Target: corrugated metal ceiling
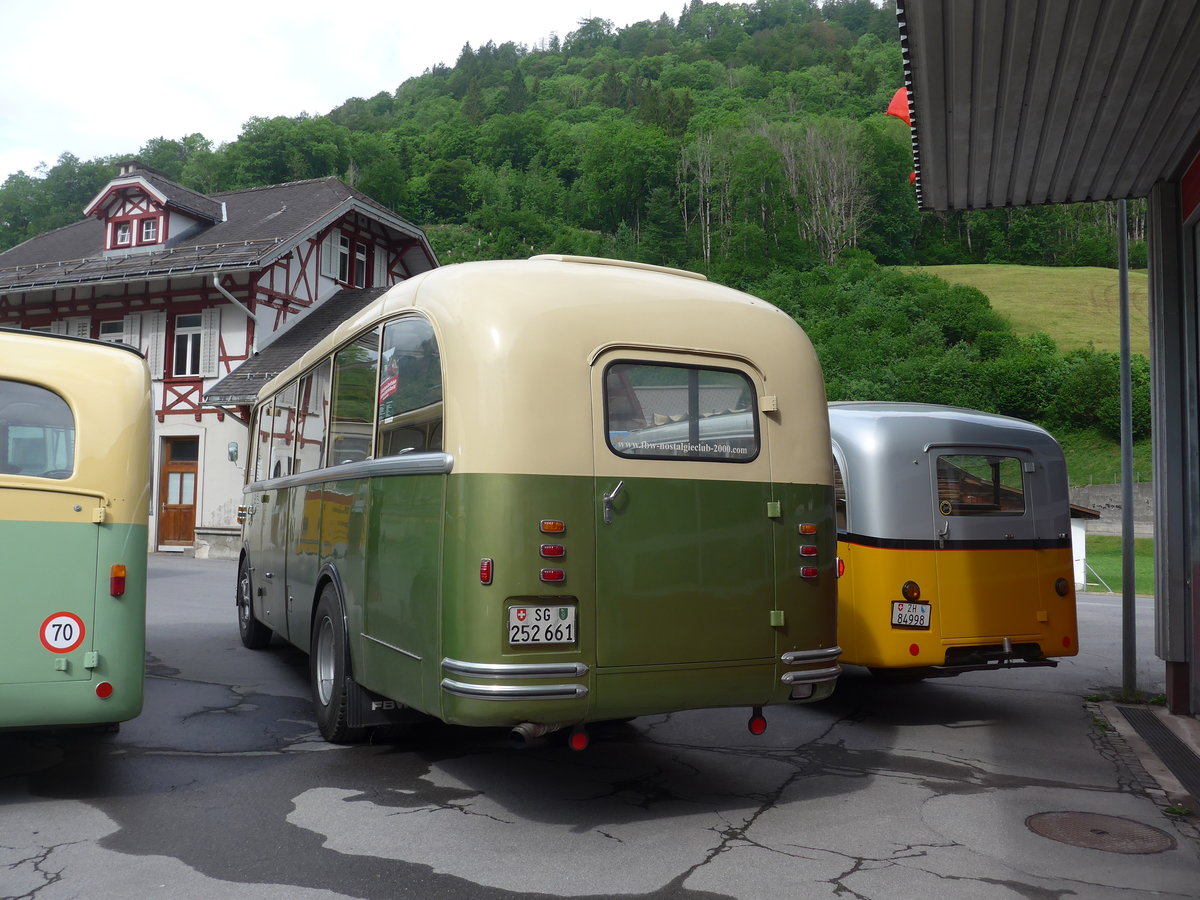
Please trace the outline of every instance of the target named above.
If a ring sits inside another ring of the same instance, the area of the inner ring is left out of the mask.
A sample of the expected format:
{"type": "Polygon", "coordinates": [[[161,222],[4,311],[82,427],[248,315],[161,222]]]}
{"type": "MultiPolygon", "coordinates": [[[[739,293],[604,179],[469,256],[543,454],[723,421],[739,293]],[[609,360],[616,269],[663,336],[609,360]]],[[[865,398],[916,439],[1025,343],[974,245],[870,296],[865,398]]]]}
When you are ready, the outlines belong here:
{"type": "Polygon", "coordinates": [[[1144,197],[1156,181],[1176,176],[1195,153],[1194,139],[1200,134],[1200,3],[1195,0],[897,0],[910,97],[919,205],[924,209],[967,209],[1144,197]]]}

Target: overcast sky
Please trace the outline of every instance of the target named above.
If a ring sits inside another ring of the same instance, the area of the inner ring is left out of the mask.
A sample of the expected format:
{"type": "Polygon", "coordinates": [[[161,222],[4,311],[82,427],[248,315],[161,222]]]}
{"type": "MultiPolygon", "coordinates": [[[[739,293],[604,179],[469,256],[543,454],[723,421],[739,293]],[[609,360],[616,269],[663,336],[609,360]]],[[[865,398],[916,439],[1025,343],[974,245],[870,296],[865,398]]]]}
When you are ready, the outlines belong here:
{"type": "Polygon", "coordinates": [[[618,28],[666,13],[676,21],[687,0],[405,0],[334,2],[330,0],[202,0],[196,3],[132,0],[114,4],[85,0],[0,0],[0,182],[21,169],[31,176],[42,162],[51,167],[65,151],[81,159],[136,152],[151,137],[177,139],[199,131],[215,145],[236,139],[248,118],[326,113],[350,97],[369,97],[394,88],[438,63],[453,67],[463,46],[511,42],[534,47],[556,34],[563,39],[588,17],[608,18],[618,28]]]}

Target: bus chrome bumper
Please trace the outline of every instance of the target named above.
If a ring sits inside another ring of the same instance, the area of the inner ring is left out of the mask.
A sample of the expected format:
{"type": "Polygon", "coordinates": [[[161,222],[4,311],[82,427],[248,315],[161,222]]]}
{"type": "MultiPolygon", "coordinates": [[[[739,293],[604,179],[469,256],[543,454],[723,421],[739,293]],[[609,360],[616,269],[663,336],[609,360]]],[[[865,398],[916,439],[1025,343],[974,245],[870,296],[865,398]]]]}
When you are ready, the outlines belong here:
{"type": "Polygon", "coordinates": [[[784,684],[793,685],[812,684],[836,679],[841,673],[842,667],[836,662],[842,651],[839,646],[829,648],[807,651],[792,651],[782,655],[781,660],[787,666],[817,665],[821,668],[785,672],[780,679],[784,684]]]}
{"type": "MultiPolygon", "coordinates": [[[[579,684],[478,684],[459,681],[450,677],[444,677],[441,682],[441,689],[453,695],[474,699],[493,700],[554,700],[582,698],[588,694],[587,686],[579,684]]],[[[446,658],[442,660],[442,669],[447,675],[464,676],[482,679],[505,680],[583,677],[589,672],[588,666],[582,663],[507,664],[476,663],[446,658]]]]}

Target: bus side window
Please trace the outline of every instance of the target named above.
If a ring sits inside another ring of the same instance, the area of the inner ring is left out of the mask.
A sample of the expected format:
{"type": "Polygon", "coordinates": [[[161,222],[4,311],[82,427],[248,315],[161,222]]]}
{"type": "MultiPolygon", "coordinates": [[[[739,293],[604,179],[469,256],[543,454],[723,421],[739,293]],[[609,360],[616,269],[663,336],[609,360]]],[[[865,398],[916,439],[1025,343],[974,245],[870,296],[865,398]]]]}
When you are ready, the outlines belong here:
{"type": "Polygon", "coordinates": [[[374,399],[378,358],[378,328],[361,336],[340,350],[334,357],[332,403],[329,443],[327,449],[327,465],[333,466],[360,461],[371,458],[375,407],[374,399]]]}
{"type": "Polygon", "coordinates": [[[278,393],[271,403],[269,424],[270,434],[270,460],[268,477],[277,478],[292,474],[297,385],[293,382],[278,393]]]}
{"type": "Polygon", "coordinates": [[[253,463],[253,476],[252,480],[256,482],[265,480],[269,475],[271,428],[271,410],[274,404],[274,396],[257,407],[253,421],[253,439],[252,443],[253,463]]]}
{"type": "Polygon", "coordinates": [[[330,364],[326,361],[301,379],[297,401],[297,422],[294,472],[299,473],[313,470],[321,466],[324,455],[326,416],[329,400],[330,364]]]}
{"type": "Polygon", "coordinates": [[[836,527],[838,531],[846,531],[848,526],[847,499],[845,485],[840,467],[835,455],[833,462],[834,482],[834,494],[836,527]]]}
{"type": "Polygon", "coordinates": [[[435,335],[428,321],[417,316],[407,316],[386,325],[383,334],[378,390],[378,456],[392,456],[408,452],[437,451],[442,449],[443,400],[440,355],[435,335]]]}

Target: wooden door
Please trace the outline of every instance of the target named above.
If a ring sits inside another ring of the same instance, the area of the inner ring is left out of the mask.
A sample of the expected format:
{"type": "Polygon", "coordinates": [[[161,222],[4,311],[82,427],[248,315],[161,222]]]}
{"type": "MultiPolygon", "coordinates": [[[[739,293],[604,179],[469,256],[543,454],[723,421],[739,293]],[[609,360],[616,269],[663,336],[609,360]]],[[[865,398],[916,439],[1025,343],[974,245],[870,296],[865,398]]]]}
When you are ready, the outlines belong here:
{"type": "Polygon", "coordinates": [[[159,545],[165,547],[191,546],[194,542],[195,506],[199,438],[190,438],[164,438],[162,462],[160,473],[159,520],[159,545]]]}

